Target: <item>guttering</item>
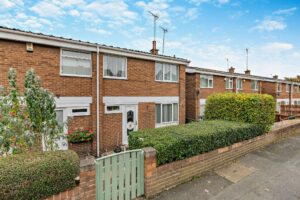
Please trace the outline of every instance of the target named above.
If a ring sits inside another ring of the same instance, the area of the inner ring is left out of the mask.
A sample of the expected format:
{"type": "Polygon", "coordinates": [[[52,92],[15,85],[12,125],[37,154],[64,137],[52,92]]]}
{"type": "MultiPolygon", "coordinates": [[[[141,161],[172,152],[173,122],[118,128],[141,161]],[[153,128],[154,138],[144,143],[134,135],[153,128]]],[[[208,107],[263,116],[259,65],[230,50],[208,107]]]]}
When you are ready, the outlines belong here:
{"type": "Polygon", "coordinates": [[[99,102],[100,104],[99,97],[100,93],[99,88],[99,57],[99,46],[97,46],[97,56],[96,63],[97,61],[96,68],[96,96],[97,94],[96,101],[96,114],[97,134],[97,157],[100,157],[100,127],[100,119],[99,102]]]}
{"type": "Polygon", "coordinates": [[[104,45],[99,45],[99,44],[80,41],[52,36],[27,32],[19,30],[13,30],[4,28],[0,28],[0,39],[12,40],[16,41],[27,42],[52,46],[66,48],[81,50],[86,51],[97,52],[97,48],[99,47],[102,49],[99,52],[108,54],[112,54],[122,56],[135,58],[169,63],[174,64],[189,65],[190,61],[183,59],[169,57],[165,56],[157,55],[152,55],[152,54],[140,51],[136,51],[122,48],[112,47],[104,45]]]}

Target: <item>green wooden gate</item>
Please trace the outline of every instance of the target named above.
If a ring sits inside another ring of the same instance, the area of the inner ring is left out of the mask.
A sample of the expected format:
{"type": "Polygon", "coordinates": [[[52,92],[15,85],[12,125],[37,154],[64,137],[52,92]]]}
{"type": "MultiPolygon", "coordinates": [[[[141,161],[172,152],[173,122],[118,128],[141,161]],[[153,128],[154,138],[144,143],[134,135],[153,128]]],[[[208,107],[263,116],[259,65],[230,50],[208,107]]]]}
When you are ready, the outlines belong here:
{"type": "Polygon", "coordinates": [[[144,194],[144,154],[143,150],[131,150],[99,158],[95,162],[96,166],[96,194],[97,200],[128,200],[133,199],[140,196],[144,194]]]}

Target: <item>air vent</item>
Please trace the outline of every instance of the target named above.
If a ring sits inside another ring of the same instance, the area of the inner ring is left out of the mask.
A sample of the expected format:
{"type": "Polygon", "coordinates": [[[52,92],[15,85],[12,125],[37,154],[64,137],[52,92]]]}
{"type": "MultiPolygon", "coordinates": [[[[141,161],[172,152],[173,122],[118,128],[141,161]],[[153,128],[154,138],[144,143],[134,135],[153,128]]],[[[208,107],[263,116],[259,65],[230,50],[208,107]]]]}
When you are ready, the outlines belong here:
{"type": "Polygon", "coordinates": [[[33,52],[33,43],[26,43],[26,51],[31,52],[33,52]]]}

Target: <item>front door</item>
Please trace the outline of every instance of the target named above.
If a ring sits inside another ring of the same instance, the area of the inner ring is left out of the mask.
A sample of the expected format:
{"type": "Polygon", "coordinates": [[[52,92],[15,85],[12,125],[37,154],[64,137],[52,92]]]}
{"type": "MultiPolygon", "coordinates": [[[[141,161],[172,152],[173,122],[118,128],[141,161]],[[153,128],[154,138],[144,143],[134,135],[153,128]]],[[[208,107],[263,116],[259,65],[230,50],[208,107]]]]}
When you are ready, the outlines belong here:
{"type": "Polygon", "coordinates": [[[133,131],[135,131],[138,129],[137,112],[137,105],[126,105],[124,110],[123,117],[123,132],[122,136],[123,144],[128,144],[128,134],[133,131]]]}

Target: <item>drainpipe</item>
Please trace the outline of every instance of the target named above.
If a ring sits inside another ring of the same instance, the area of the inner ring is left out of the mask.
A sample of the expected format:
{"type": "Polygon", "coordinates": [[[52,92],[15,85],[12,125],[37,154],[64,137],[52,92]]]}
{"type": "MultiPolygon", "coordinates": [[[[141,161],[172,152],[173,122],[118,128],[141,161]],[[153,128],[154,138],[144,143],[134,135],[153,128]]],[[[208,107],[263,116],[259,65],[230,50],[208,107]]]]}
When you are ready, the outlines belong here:
{"type": "Polygon", "coordinates": [[[238,92],[238,84],[239,76],[237,76],[236,81],[236,95],[238,92]]]}
{"type": "Polygon", "coordinates": [[[97,46],[97,62],[96,67],[97,65],[96,74],[96,96],[97,94],[96,99],[96,114],[97,134],[96,132],[97,136],[97,157],[101,156],[100,155],[100,130],[99,126],[100,122],[99,103],[99,97],[100,93],[99,88],[99,46],[97,46]]]}

